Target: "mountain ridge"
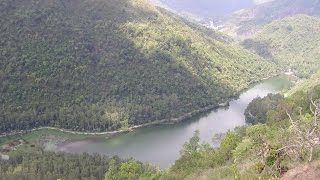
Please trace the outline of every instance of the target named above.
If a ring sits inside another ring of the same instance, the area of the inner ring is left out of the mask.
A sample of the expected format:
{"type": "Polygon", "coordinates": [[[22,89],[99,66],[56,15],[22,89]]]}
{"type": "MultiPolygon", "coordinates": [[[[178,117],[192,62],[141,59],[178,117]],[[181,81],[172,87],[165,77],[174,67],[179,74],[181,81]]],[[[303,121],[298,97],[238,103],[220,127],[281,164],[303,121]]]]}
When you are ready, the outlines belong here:
{"type": "Polygon", "coordinates": [[[255,34],[265,25],[275,20],[281,19],[286,17],[299,14],[303,14],[311,16],[320,16],[320,2],[317,0],[276,0],[258,5],[252,8],[241,11],[230,15],[218,20],[218,25],[223,27],[218,29],[236,38],[245,39],[243,38],[251,37],[255,34]]]}

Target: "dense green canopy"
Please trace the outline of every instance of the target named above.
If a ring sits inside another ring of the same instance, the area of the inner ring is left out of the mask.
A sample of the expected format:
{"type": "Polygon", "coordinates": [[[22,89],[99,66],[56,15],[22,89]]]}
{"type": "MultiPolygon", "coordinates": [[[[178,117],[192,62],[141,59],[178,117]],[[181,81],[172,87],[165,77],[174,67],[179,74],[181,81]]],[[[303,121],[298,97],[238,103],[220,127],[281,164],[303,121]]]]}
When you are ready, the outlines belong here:
{"type": "Polygon", "coordinates": [[[252,39],[245,40],[243,44],[246,48],[251,49],[263,57],[278,64],[285,70],[291,70],[301,77],[307,77],[316,72],[320,66],[320,27],[320,18],[303,15],[297,15],[272,22],[272,23],[267,25],[252,39]]]}
{"type": "Polygon", "coordinates": [[[24,147],[24,149],[10,154],[10,160],[6,161],[0,160],[0,175],[1,179],[12,180],[22,179],[29,180],[41,179],[50,180],[64,179],[69,180],[74,180],[78,179],[85,180],[116,180],[139,179],[159,179],[161,172],[153,166],[145,164],[132,160],[120,160],[118,157],[110,158],[96,154],[90,155],[86,153],[80,155],[49,152],[44,151],[41,149],[28,147],[24,147]]]}
{"type": "Polygon", "coordinates": [[[224,101],[246,87],[250,84],[276,73],[274,66],[262,60],[252,53],[226,41],[217,34],[182,21],[173,15],[161,9],[157,9],[144,0],[72,0],[68,1],[56,0],[0,0],[0,7],[0,48],[0,132],[44,126],[52,126],[81,131],[99,131],[112,130],[163,119],[181,116],[185,113],[211,105],[215,105],[224,101]]]}

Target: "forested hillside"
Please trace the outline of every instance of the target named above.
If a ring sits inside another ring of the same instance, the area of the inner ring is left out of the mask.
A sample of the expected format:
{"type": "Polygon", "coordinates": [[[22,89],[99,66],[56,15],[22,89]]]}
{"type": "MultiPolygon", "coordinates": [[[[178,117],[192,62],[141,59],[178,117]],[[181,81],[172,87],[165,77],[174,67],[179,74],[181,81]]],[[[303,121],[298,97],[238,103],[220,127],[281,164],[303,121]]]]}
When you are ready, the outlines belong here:
{"type": "Polygon", "coordinates": [[[264,27],[253,39],[247,39],[242,43],[245,48],[251,49],[263,57],[280,65],[285,71],[290,69],[300,77],[307,77],[316,72],[320,66],[320,20],[319,18],[302,15],[297,15],[272,22],[264,27]]]}
{"type": "Polygon", "coordinates": [[[157,9],[144,0],[72,0],[68,1],[56,0],[0,0],[0,7],[0,59],[0,132],[44,126],[52,126],[81,131],[101,131],[112,130],[168,118],[177,117],[191,111],[211,105],[217,105],[246,87],[250,84],[270,75],[274,75],[277,70],[269,63],[261,60],[261,58],[235,45],[206,36],[208,32],[202,31],[191,26],[163,10],[157,9]]]}
{"type": "Polygon", "coordinates": [[[275,0],[270,2],[259,5],[249,9],[239,11],[222,19],[220,24],[224,25],[223,26],[222,31],[223,31],[235,37],[249,37],[258,32],[263,26],[272,22],[272,21],[295,15],[300,14],[304,14],[312,16],[320,16],[320,1],[316,0],[275,0]]]}

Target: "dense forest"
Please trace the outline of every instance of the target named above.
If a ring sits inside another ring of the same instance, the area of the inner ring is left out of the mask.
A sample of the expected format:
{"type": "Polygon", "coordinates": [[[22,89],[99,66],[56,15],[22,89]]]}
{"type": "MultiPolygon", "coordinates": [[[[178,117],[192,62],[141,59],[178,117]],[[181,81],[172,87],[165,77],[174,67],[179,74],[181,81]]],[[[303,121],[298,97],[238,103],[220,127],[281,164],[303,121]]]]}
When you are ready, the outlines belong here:
{"type": "Polygon", "coordinates": [[[29,129],[42,126],[51,126],[80,131],[100,131],[113,130],[164,119],[178,117],[186,113],[211,105],[216,105],[227,100],[252,83],[277,73],[275,66],[270,63],[264,61],[258,56],[233,43],[225,41],[223,37],[202,28],[197,28],[164,10],[156,8],[144,0],[72,0],[68,1],[56,0],[0,0],[0,7],[0,48],[0,133],[7,131],[29,129]]]}
{"type": "Polygon", "coordinates": [[[308,77],[316,72],[320,67],[320,48],[320,18],[303,15],[297,15],[272,22],[264,27],[253,39],[247,39],[242,43],[245,48],[252,49],[258,54],[267,59],[276,63],[285,70],[291,69],[298,77],[308,77]]]}
{"type": "Polygon", "coordinates": [[[246,109],[244,114],[246,119],[246,123],[251,124],[253,124],[266,123],[266,122],[268,118],[267,116],[269,111],[273,110],[277,110],[278,106],[284,99],[283,95],[279,94],[268,94],[267,96],[263,98],[259,97],[255,98],[248,106],[246,109]]]}
{"type": "Polygon", "coordinates": [[[118,157],[110,158],[96,154],[92,155],[86,154],[81,155],[57,153],[44,151],[41,149],[28,147],[23,150],[15,152],[12,154],[9,161],[0,161],[0,178],[7,180],[15,180],[19,179],[30,180],[38,179],[53,180],[61,179],[64,180],[101,180],[106,179],[106,180],[149,179],[159,179],[161,172],[156,168],[150,165],[144,164],[131,159],[127,160],[120,160],[118,157]]]}

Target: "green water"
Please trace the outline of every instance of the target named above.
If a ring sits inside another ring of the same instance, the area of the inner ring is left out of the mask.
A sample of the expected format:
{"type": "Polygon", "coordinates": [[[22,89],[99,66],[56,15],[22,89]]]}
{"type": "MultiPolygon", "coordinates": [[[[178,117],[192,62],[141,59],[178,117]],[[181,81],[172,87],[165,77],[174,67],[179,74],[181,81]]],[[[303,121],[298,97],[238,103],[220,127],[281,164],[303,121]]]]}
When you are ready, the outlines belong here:
{"type": "Polygon", "coordinates": [[[117,135],[117,136],[110,139],[102,138],[95,138],[72,141],[62,143],[57,150],[67,152],[80,153],[84,152],[105,154],[110,156],[115,155],[124,158],[128,158],[132,157],[143,162],[149,162],[164,168],[168,167],[172,163],[179,158],[179,152],[182,146],[193,134],[194,130],[200,130],[200,134],[201,140],[209,143],[216,147],[216,144],[212,140],[213,135],[217,133],[223,133],[238,126],[241,126],[245,124],[244,111],[251,100],[258,96],[262,97],[267,95],[269,93],[276,93],[288,88],[291,84],[289,78],[285,76],[279,76],[264,81],[254,86],[245,92],[241,94],[239,98],[231,101],[229,108],[220,108],[193,118],[181,123],[173,125],[162,125],[138,129],[126,134],[117,135]]]}

